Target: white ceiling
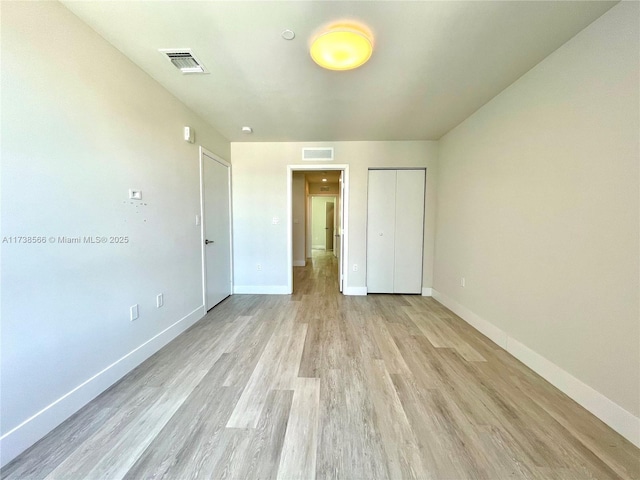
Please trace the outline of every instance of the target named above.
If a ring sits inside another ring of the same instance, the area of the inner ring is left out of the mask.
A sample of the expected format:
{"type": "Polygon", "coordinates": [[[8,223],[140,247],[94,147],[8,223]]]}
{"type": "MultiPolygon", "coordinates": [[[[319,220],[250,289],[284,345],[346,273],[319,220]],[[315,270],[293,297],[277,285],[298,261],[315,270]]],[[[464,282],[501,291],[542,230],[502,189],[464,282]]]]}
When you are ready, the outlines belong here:
{"type": "Polygon", "coordinates": [[[231,141],[434,140],[445,134],[616,3],[609,1],[236,1],[108,1],[62,1],[73,12],[231,141]],[[313,63],[308,53],[309,39],[325,24],[344,19],[361,21],[373,31],[375,42],[374,54],[366,65],[350,72],[325,71],[313,63]],[[185,48],[190,48],[211,73],[207,75],[183,75],[157,51],[161,48],[185,48]],[[280,36],[284,29],[294,30],[297,38],[288,42],[280,36]],[[255,131],[249,136],[239,130],[246,124],[255,131]]]}

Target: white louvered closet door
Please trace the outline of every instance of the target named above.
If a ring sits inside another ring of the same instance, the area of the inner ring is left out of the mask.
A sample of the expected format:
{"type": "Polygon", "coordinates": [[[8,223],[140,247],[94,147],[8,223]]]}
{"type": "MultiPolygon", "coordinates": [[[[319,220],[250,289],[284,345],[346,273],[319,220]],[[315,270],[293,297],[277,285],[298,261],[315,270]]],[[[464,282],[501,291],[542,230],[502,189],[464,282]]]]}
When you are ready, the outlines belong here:
{"type": "Polygon", "coordinates": [[[367,288],[369,293],[391,293],[420,294],[422,289],[423,237],[424,223],[425,170],[369,170],[367,242],[367,288]]]}

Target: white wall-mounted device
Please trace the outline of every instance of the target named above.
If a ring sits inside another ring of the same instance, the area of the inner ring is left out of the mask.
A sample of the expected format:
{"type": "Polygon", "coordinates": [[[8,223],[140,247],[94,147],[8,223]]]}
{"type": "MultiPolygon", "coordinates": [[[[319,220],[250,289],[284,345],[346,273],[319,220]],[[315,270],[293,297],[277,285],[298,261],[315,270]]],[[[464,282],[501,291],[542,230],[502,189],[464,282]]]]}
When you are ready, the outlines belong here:
{"type": "Polygon", "coordinates": [[[129,189],[129,197],[130,199],[141,200],[142,198],[142,194],[141,190],[135,189],[129,189]]]}
{"type": "Polygon", "coordinates": [[[184,140],[189,143],[194,143],[194,130],[189,126],[185,126],[183,132],[184,136],[184,140]]]}

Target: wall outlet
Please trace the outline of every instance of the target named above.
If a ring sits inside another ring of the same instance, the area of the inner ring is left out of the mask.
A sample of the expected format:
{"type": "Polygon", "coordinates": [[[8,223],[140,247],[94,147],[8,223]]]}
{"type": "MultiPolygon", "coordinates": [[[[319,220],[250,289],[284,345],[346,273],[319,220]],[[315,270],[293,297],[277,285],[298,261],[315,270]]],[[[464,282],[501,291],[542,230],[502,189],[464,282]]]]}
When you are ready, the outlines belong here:
{"type": "Polygon", "coordinates": [[[465,277],[461,277],[460,283],[461,287],[465,287],[466,283],[466,281],[465,277]]]}
{"type": "Polygon", "coordinates": [[[159,308],[163,306],[164,304],[164,298],[162,293],[157,295],[157,308],[159,308]]]}
{"type": "Polygon", "coordinates": [[[357,272],[359,267],[357,266],[359,265],[355,264],[353,266],[353,271],[356,272],[357,272]]]}
{"type": "Polygon", "coordinates": [[[130,307],[130,320],[133,321],[139,318],[139,306],[140,305],[136,304],[130,307]]]}
{"type": "Polygon", "coordinates": [[[258,271],[262,271],[262,266],[259,262],[257,265],[256,263],[256,270],[258,271]]]}

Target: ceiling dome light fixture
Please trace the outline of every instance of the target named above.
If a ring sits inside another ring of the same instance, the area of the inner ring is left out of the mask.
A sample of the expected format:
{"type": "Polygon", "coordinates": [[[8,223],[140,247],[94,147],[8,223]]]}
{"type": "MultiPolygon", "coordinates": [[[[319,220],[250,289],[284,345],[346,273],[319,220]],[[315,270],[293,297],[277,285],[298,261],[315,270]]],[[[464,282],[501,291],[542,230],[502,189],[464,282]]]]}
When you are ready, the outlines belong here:
{"type": "Polygon", "coordinates": [[[373,38],[370,32],[360,25],[343,23],[331,26],[316,37],[311,44],[310,51],[311,57],[317,64],[326,69],[339,71],[355,69],[368,61],[373,51],[373,38]]]}

